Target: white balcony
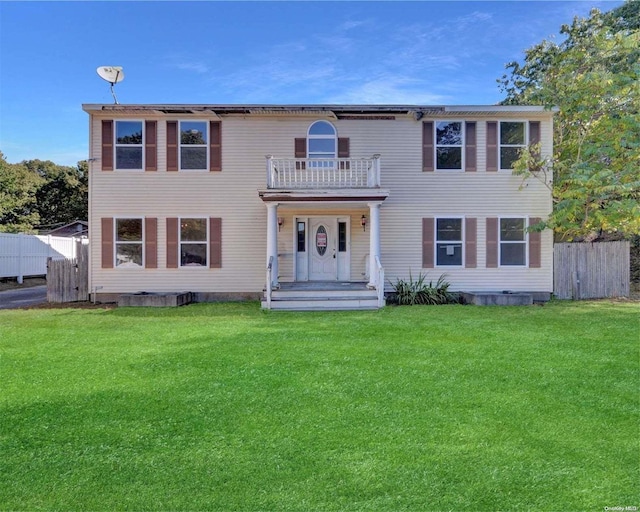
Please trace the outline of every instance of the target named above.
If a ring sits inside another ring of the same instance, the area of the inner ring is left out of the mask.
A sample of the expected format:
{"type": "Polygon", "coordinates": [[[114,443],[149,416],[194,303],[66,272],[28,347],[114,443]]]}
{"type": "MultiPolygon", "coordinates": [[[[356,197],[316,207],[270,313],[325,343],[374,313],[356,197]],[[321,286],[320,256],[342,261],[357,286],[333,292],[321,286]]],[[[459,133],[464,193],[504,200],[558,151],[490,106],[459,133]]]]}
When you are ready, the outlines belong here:
{"type": "Polygon", "coordinates": [[[292,158],[277,158],[270,155],[266,157],[267,189],[308,189],[337,189],[380,188],[380,155],[375,155],[371,158],[342,158],[324,159],[292,158]]]}

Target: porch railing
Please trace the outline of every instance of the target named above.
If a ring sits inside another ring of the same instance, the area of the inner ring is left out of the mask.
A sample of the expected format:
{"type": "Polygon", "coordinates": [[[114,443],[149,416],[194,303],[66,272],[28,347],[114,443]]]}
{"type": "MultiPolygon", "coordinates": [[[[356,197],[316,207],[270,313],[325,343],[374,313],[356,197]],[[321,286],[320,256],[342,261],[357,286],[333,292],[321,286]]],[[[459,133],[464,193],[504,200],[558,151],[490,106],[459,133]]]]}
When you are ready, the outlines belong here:
{"type": "Polygon", "coordinates": [[[371,158],[335,158],[329,159],[287,158],[276,158],[270,155],[266,155],[267,187],[271,189],[310,189],[333,188],[371,188],[380,187],[380,155],[376,154],[371,158]]]}

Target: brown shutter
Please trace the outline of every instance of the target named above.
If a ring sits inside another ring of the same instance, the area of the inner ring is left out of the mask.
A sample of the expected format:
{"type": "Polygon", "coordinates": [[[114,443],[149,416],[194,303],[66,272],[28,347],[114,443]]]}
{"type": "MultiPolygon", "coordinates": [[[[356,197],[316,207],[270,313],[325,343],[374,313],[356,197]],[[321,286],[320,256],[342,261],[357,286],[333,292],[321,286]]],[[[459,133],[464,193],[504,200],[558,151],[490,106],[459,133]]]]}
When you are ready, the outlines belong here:
{"type": "MultiPolygon", "coordinates": [[[[541,139],[540,126],[540,121],[529,121],[529,145],[533,145],[539,143],[541,139]]],[[[534,155],[537,159],[540,156],[539,151],[534,155]]]]}
{"type": "MultiPolygon", "coordinates": [[[[350,158],[350,138],[338,138],[338,155],[337,153],[338,158],[350,158]]],[[[350,162],[340,162],[340,170],[350,169],[350,162]]]]}
{"type": "Polygon", "coordinates": [[[422,268],[434,268],[434,217],[422,218],[422,268]]]}
{"type": "Polygon", "coordinates": [[[423,156],[423,172],[429,172],[434,171],[434,159],[433,136],[433,121],[426,121],[422,123],[423,127],[422,134],[423,156]]]}
{"type": "Polygon", "coordinates": [[[494,217],[486,218],[486,268],[497,268],[498,264],[498,218],[494,217]]]}
{"type": "Polygon", "coordinates": [[[477,156],[476,158],[477,151],[476,122],[465,122],[465,172],[475,172],[477,169],[477,156]]]}
{"type": "MultiPolygon", "coordinates": [[[[294,143],[294,154],[295,158],[307,158],[307,142],[306,138],[295,138],[294,143]]],[[[296,169],[300,170],[306,168],[305,162],[296,162],[296,169]]]]}
{"type": "Polygon", "coordinates": [[[167,241],[166,246],[167,253],[166,254],[166,268],[178,268],[178,245],[179,225],[178,218],[166,218],[166,237],[167,241]]]}
{"type": "Polygon", "coordinates": [[[101,142],[102,146],[101,159],[103,171],[112,171],[114,167],[113,166],[114,151],[113,146],[114,141],[113,128],[113,120],[102,120],[102,138],[101,142]]]}
{"type": "Polygon", "coordinates": [[[145,268],[157,268],[157,218],[145,218],[144,236],[145,252],[145,268]]]}
{"type": "Polygon", "coordinates": [[[210,172],[220,172],[221,170],[221,121],[210,121],[210,172]]]}
{"type": "Polygon", "coordinates": [[[222,266],[222,218],[209,218],[210,226],[209,232],[210,241],[209,239],[210,249],[210,268],[221,268],[222,266]]]}
{"type": "Polygon", "coordinates": [[[486,123],[486,171],[490,172],[494,172],[498,170],[498,155],[497,122],[491,121],[486,123]]]}
{"type": "Polygon", "coordinates": [[[145,121],[145,171],[157,171],[157,121],[145,121]]]}
{"type": "MultiPolygon", "coordinates": [[[[541,232],[528,232],[529,240],[529,268],[541,268],[541,232]]],[[[533,217],[529,219],[529,226],[536,224],[541,222],[541,218],[533,217]]]]}
{"type": "Polygon", "coordinates": [[[101,268],[113,268],[114,264],[114,222],[113,218],[102,218],[101,221],[101,268]]]}
{"type": "Polygon", "coordinates": [[[167,121],[166,125],[167,135],[166,157],[167,161],[167,171],[178,171],[178,121],[167,121]]]}
{"type": "Polygon", "coordinates": [[[477,268],[477,218],[465,218],[465,268],[477,268]]]}

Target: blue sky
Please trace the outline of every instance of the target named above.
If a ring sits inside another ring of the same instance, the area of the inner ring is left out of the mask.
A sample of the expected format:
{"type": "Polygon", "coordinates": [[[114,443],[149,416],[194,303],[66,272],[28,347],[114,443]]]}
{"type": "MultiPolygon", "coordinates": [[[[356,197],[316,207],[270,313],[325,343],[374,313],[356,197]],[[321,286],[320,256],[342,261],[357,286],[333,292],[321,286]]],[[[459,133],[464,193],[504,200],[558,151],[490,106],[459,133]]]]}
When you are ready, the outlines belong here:
{"type": "Polygon", "coordinates": [[[278,2],[13,2],[0,0],[0,149],[10,163],[36,158],[70,166],[88,156],[88,115],[81,110],[82,103],[114,103],[107,83],[98,78],[96,67],[103,65],[123,65],[126,79],[115,88],[119,103],[295,104],[494,104],[502,99],[496,80],[504,73],[506,62],[523,59],[525,49],[546,38],[559,37],[560,26],[577,16],[586,17],[593,6],[605,12],[624,3],[620,1],[546,1],[278,2]]]}

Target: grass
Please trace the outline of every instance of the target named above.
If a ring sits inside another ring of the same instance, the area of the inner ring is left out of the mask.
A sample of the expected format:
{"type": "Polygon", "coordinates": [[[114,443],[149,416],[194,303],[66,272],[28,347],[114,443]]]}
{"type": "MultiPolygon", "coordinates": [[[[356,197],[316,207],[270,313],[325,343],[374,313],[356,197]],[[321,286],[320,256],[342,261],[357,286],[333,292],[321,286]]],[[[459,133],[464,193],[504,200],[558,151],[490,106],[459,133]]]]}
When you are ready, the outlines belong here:
{"type": "Polygon", "coordinates": [[[112,310],[37,310],[0,312],[0,510],[422,511],[447,510],[602,510],[606,507],[640,505],[639,433],[639,304],[602,302],[551,303],[543,307],[390,307],[377,312],[301,313],[263,312],[256,303],[193,305],[178,309],[124,308],[112,310]]]}

